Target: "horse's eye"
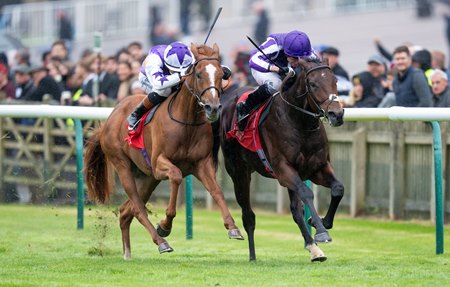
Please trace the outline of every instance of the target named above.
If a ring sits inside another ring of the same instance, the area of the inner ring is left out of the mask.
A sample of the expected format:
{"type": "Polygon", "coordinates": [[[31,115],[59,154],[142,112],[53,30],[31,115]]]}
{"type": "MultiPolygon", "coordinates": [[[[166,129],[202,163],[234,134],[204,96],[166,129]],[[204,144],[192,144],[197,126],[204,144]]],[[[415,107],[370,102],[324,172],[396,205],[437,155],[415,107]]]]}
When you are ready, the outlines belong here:
{"type": "Polygon", "coordinates": [[[309,82],[309,85],[312,90],[316,90],[318,87],[318,85],[317,84],[313,82],[309,82]]]}
{"type": "Polygon", "coordinates": [[[196,73],[196,75],[197,79],[201,79],[201,73],[196,73]]]}

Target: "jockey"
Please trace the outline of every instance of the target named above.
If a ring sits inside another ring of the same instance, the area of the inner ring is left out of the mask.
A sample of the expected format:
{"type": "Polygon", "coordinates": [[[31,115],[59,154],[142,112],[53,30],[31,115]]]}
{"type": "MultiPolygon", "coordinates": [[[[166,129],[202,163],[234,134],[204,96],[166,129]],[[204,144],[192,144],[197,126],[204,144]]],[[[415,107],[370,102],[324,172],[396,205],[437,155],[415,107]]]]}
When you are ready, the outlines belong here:
{"type": "Polygon", "coordinates": [[[288,33],[282,33],[272,34],[258,47],[266,54],[264,55],[258,50],[254,51],[250,59],[249,64],[253,77],[260,86],[251,93],[245,101],[238,103],[236,107],[238,128],[242,131],[245,127],[246,121],[246,117],[251,110],[266,100],[273,94],[279,90],[283,79],[289,71],[298,66],[300,58],[316,58],[317,56],[312,49],[310,41],[308,37],[304,32],[296,31],[292,31],[288,33]],[[281,70],[271,62],[276,63],[279,67],[288,67],[281,70]]]}
{"type": "Polygon", "coordinates": [[[164,101],[172,93],[172,88],[179,84],[184,78],[189,68],[194,64],[195,60],[193,55],[189,48],[184,44],[180,42],[174,42],[169,45],[158,45],[151,48],[142,65],[139,75],[139,82],[141,86],[147,94],[147,95],[127,118],[129,131],[133,133],[136,129],[141,118],[148,110],[164,101]]]}

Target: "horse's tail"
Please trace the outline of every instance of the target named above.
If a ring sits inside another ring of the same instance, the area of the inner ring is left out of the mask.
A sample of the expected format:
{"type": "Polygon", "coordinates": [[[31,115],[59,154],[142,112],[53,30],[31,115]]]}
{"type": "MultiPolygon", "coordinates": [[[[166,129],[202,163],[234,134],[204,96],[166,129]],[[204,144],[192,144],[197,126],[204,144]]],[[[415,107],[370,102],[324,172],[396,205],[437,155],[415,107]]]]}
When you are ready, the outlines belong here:
{"type": "Polygon", "coordinates": [[[109,199],[112,189],[109,183],[109,179],[108,164],[104,153],[101,147],[100,142],[101,126],[95,132],[89,139],[85,147],[85,175],[88,192],[89,199],[92,200],[96,199],[98,202],[103,203],[109,199]]]}
{"type": "Polygon", "coordinates": [[[219,119],[216,121],[212,123],[213,137],[213,161],[216,172],[218,169],[219,160],[218,156],[220,147],[220,116],[219,119]]]}

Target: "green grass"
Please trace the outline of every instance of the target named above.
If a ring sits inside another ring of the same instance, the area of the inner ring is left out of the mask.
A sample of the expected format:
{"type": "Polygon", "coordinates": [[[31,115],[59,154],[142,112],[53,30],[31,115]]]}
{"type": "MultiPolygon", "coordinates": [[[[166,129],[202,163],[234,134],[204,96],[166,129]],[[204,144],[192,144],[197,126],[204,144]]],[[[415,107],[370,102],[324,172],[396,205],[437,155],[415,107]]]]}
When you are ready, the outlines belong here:
{"type": "MultiPolygon", "coordinates": [[[[27,206],[1,205],[0,210],[0,286],[204,286],[408,286],[450,286],[450,229],[445,227],[445,255],[435,255],[435,230],[433,224],[426,222],[396,222],[339,217],[330,233],[334,242],[320,246],[329,259],[322,263],[310,263],[309,254],[303,247],[303,240],[296,226],[289,215],[280,216],[257,211],[256,248],[258,262],[249,262],[247,241],[228,240],[219,211],[194,210],[194,240],[185,240],[185,209],[179,209],[173,232],[168,239],[175,251],[168,254],[160,254],[142,226],[135,220],[131,228],[132,261],[123,261],[120,232],[114,207],[97,207],[85,210],[85,230],[76,230],[76,207],[27,206]]],[[[155,224],[164,216],[164,208],[152,207],[151,221],[155,224]]],[[[233,210],[233,214],[244,235],[239,210],[233,210]]]]}

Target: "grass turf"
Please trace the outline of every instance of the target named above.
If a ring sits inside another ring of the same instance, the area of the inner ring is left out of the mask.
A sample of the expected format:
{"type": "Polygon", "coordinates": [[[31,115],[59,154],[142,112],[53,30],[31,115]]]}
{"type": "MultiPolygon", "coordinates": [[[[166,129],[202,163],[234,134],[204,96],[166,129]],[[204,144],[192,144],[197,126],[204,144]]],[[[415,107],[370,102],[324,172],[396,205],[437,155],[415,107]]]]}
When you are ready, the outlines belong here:
{"type": "MultiPolygon", "coordinates": [[[[257,225],[255,234],[257,262],[248,262],[248,241],[228,240],[219,211],[194,210],[194,240],[186,240],[184,208],[179,210],[172,233],[168,239],[175,252],[160,255],[144,228],[135,220],[131,227],[132,261],[123,261],[122,256],[122,247],[116,207],[94,207],[85,209],[85,230],[76,230],[76,207],[1,205],[0,210],[0,286],[196,286],[411,286],[450,285],[450,244],[449,227],[445,227],[445,255],[435,255],[435,228],[430,222],[395,222],[383,220],[338,217],[331,233],[333,243],[319,245],[329,259],[322,263],[309,263],[309,253],[303,247],[303,238],[289,215],[275,215],[257,210],[257,225]]],[[[164,217],[164,208],[151,207],[150,219],[155,224],[164,217]]],[[[245,237],[238,209],[231,211],[245,237]]]]}

